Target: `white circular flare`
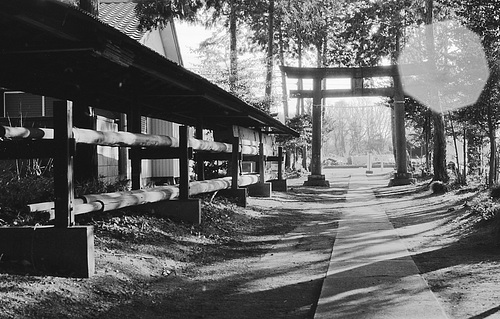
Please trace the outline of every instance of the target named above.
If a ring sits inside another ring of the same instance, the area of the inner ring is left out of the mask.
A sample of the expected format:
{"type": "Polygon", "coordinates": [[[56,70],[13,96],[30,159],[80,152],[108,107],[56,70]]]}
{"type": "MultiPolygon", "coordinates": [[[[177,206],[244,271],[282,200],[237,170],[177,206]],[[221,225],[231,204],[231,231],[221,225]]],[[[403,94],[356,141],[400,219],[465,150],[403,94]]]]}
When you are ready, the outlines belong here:
{"type": "Polygon", "coordinates": [[[488,65],[480,38],[474,33],[457,22],[453,21],[443,21],[414,29],[409,37],[407,42],[398,59],[398,67],[404,91],[415,99],[437,112],[447,112],[473,104],[477,101],[489,76],[488,65]]]}

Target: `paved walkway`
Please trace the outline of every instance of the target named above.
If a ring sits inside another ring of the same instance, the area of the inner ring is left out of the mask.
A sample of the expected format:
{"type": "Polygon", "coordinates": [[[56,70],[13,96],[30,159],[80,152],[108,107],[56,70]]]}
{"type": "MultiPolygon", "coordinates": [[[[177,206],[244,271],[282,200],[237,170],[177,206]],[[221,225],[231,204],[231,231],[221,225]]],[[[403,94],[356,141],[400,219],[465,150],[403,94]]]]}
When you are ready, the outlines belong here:
{"type": "Polygon", "coordinates": [[[380,208],[372,191],[369,187],[387,185],[387,180],[362,176],[351,176],[346,203],[344,207],[332,253],[329,269],[325,278],[315,316],[316,319],[330,318],[396,318],[401,319],[416,318],[420,319],[447,318],[441,306],[423,278],[402,241],[393,227],[384,211],[380,208]]]}

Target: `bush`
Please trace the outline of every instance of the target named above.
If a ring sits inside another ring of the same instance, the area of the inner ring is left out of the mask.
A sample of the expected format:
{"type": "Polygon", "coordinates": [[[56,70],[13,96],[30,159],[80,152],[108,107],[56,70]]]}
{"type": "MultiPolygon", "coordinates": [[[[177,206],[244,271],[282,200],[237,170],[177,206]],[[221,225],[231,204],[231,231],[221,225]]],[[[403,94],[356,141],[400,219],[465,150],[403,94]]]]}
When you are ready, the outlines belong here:
{"type": "MultiPolygon", "coordinates": [[[[53,177],[30,175],[19,178],[13,177],[5,174],[0,180],[0,224],[29,225],[37,223],[46,223],[49,216],[42,214],[33,214],[25,211],[27,204],[55,201],[53,177]]],[[[122,180],[112,183],[97,179],[75,185],[75,197],[87,194],[91,194],[120,191],[128,190],[128,180],[122,180]]]]}
{"type": "Polygon", "coordinates": [[[435,181],[431,183],[430,188],[433,194],[443,194],[447,192],[448,190],[448,189],[447,185],[440,181],[435,181]]]}
{"type": "Polygon", "coordinates": [[[500,185],[498,184],[497,184],[493,186],[492,187],[490,190],[490,195],[493,199],[497,199],[500,198],[500,185]]]}
{"type": "Polygon", "coordinates": [[[12,210],[22,210],[27,204],[39,202],[52,201],[54,200],[53,185],[53,179],[48,177],[36,176],[27,176],[19,179],[15,178],[7,182],[3,181],[0,186],[0,206],[3,210],[7,209],[12,210]]]}
{"type": "Polygon", "coordinates": [[[129,190],[129,180],[119,180],[113,183],[108,182],[102,179],[92,179],[94,180],[89,180],[79,183],[75,184],[75,197],[79,197],[86,194],[94,194],[107,193],[121,191],[125,191],[129,190]]]}

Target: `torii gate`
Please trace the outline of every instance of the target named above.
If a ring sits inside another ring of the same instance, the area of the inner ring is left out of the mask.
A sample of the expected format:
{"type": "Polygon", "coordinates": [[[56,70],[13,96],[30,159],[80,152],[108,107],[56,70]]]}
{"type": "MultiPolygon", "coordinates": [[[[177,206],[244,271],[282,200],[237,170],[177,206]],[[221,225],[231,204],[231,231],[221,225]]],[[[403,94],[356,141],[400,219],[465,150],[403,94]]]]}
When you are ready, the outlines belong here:
{"type": "Polygon", "coordinates": [[[311,68],[283,67],[282,68],[289,78],[306,79],[313,79],[313,90],[290,90],[290,97],[313,98],[312,125],[312,149],[311,174],[303,185],[308,186],[329,186],[329,182],[322,173],[321,148],[322,104],[322,98],[347,97],[378,96],[385,96],[393,98],[395,121],[395,128],[394,126],[396,141],[395,145],[396,151],[396,161],[397,171],[393,179],[391,180],[390,185],[406,185],[411,183],[411,174],[407,170],[406,144],[404,118],[405,113],[404,104],[404,95],[399,73],[396,65],[384,66],[349,68],[311,68]],[[336,89],[322,90],[322,81],[327,78],[351,78],[351,89],[336,89]],[[365,88],[363,78],[392,77],[394,86],[382,88],[365,88]]]}

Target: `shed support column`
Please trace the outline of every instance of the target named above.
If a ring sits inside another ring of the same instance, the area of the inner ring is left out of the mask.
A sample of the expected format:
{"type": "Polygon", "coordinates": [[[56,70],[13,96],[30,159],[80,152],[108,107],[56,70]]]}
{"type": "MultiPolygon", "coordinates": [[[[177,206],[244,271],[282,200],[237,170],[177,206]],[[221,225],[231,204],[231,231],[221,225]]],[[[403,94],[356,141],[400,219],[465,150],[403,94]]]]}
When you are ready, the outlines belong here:
{"type": "MultiPolygon", "coordinates": [[[[223,196],[236,199],[236,204],[239,206],[246,207],[247,201],[248,192],[247,188],[239,188],[238,183],[239,177],[240,175],[239,164],[241,157],[240,144],[240,140],[239,136],[233,136],[232,140],[232,144],[231,169],[231,188],[229,189],[219,191],[219,194],[223,196]]],[[[234,129],[233,132],[237,132],[234,129]]]]}
{"type": "MultiPolygon", "coordinates": [[[[204,162],[202,154],[200,153],[197,157],[196,165],[197,181],[201,181],[205,180],[204,171],[204,162]]],[[[197,123],[196,130],[196,134],[195,138],[201,140],[203,140],[203,119],[199,118],[197,123]]]]}
{"type": "Polygon", "coordinates": [[[179,166],[180,181],[179,182],[179,200],[187,200],[189,197],[189,159],[190,161],[188,146],[188,126],[179,126],[179,147],[180,151],[179,166]]]}
{"type": "Polygon", "coordinates": [[[259,181],[257,184],[249,185],[248,188],[248,192],[250,196],[263,197],[270,197],[272,188],[271,183],[265,183],[265,157],[264,150],[263,135],[262,131],[259,131],[259,152],[258,159],[259,177],[259,181]]]}
{"type": "Polygon", "coordinates": [[[279,180],[283,180],[283,150],[281,146],[279,147],[278,148],[278,166],[277,179],[279,180]]]}
{"type": "Polygon", "coordinates": [[[178,200],[162,201],[148,204],[148,209],[161,216],[168,217],[175,220],[179,220],[195,224],[201,224],[201,200],[189,198],[190,187],[189,186],[190,181],[189,174],[189,163],[192,151],[188,146],[188,142],[189,138],[188,133],[189,131],[187,126],[179,126],[179,172],[180,176],[179,181],[179,195],[178,200]]]}
{"type": "Polygon", "coordinates": [[[286,179],[283,179],[283,151],[282,146],[278,147],[278,155],[277,166],[278,164],[277,180],[273,180],[271,181],[272,185],[272,189],[273,191],[277,191],[286,192],[287,190],[287,183],[286,179]]]}
{"type": "Polygon", "coordinates": [[[54,102],[54,140],[59,149],[54,156],[54,182],[55,204],[55,225],[58,227],[68,227],[74,225],[74,216],[72,212],[72,204],[74,196],[73,173],[73,159],[75,148],[75,143],[72,135],[73,121],[72,107],[71,102],[62,101],[64,102],[54,102]]]}
{"type": "MultiPolygon", "coordinates": [[[[131,171],[131,176],[132,190],[136,190],[141,188],[141,179],[142,161],[139,149],[133,146],[130,151],[131,171]]],[[[130,132],[135,133],[141,133],[141,113],[138,105],[134,103],[131,107],[128,118],[128,127],[130,132]]]]}
{"type": "Polygon", "coordinates": [[[73,158],[75,150],[75,145],[72,133],[73,124],[72,105],[69,101],[54,102],[54,142],[59,146],[54,156],[54,182],[55,204],[55,226],[42,226],[0,227],[0,253],[3,261],[26,260],[31,262],[35,271],[43,269],[45,274],[51,274],[60,276],[83,277],[89,277],[93,275],[95,270],[94,253],[94,239],[92,226],[74,226],[75,222],[72,210],[72,202],[74,197],[73,188],[73,158]]]}
{"type": "Polygon", "coordinates": [[[404,95],[401,82],[399,76],[394,76],[394,103],[395,125],[396,149],[396,163],[397,171],[393,179],[390,180],[389,186],[407,185],[412,183],[411,173],[408,173],[407,168],[406,140],[405,133],[405,124],[404,120],[405,114],[404,95]]]}
{"type": "Polygon", "coordinates": [[[322,78],[318,77],[313,79],[313,94],[312,127],[312,149],[311,170],[311,174],[308,178],[308,180],[304,182],[304,186],[322,186],[329,187],[329,182],[325,180],[325,176],[322,173],[321,152],[322,134],[321,136],[322,124],[322,87],[321,89],[322,78]]]}
{"type": "Polygon", "coordinates": [[[232,148],[231,169],[231,174],[232,180],[231,189],[234,189],[233,190],[238,188],[238,181],[240,172],[239,171],[239,162],[241,157],[240,146],[239,138],[240,137],[237,136],[233,137],[232,148]]]}

